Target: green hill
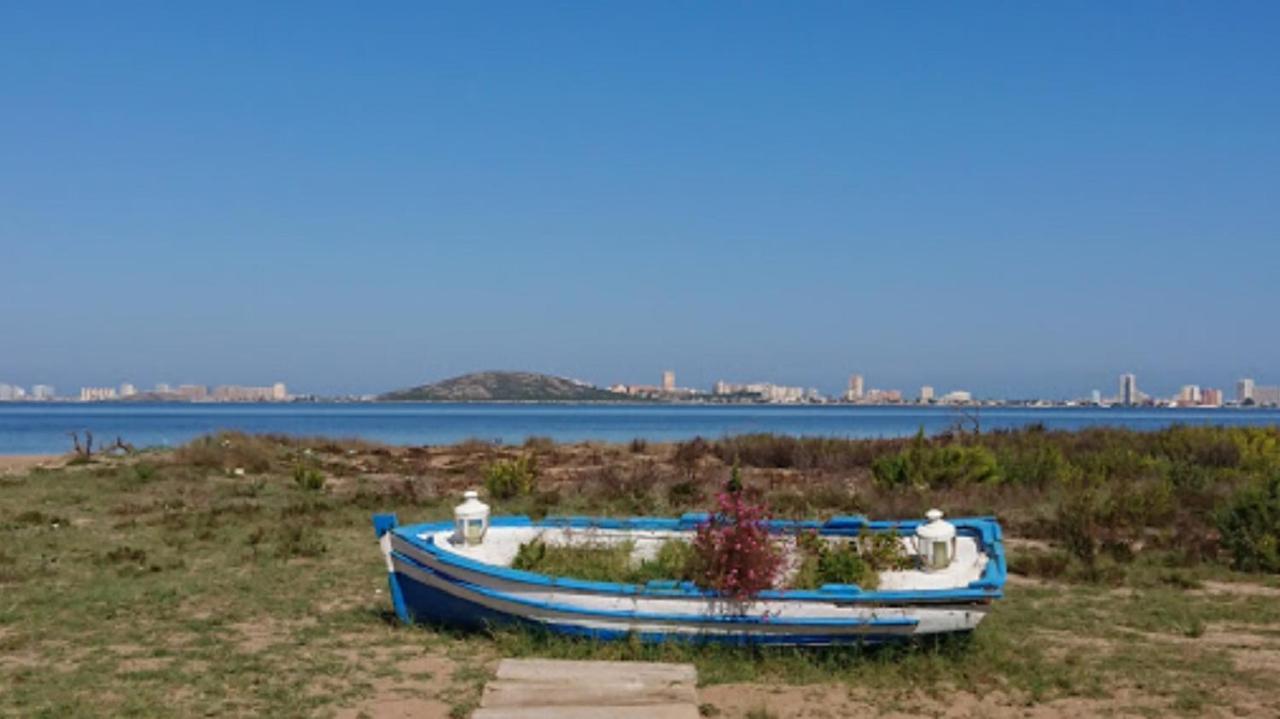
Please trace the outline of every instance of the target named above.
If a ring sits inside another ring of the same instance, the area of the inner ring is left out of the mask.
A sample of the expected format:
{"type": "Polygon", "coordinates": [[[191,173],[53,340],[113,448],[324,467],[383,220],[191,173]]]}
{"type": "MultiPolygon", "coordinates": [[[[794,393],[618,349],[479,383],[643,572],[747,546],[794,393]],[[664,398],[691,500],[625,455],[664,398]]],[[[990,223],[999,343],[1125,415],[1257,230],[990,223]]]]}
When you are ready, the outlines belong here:
{"type": "Polygon", "coordinates": [[[468,374],[434,383],[385,393],[378,398],[384,401],[593,401],[627,399],[623,395],[565,378],[529,372],[488,371],[468,374]]]}

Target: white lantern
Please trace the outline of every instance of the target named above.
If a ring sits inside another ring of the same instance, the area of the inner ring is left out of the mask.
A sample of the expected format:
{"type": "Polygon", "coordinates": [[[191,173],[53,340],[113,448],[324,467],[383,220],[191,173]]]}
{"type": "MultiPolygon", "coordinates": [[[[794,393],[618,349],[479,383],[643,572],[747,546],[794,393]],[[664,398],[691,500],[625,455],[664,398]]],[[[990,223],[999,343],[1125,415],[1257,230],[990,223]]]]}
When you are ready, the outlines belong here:
{"type": "Polygon", "coordinates": [[[455,508],[455,533],[453,539],[454,543],[464,544],[472,546],[480,544],[488,527],[490,510],[489,506],[479,500],[477,491],[472,490],[464,492],[464,501],[455,508]]]}
{"type": "Polygon", "coordinates": [[[956,536],[956,527],[942,519],[943,511],[931,508],[925,515],[929,521],[917,527],[915,539],[916,549],[925,571],[936,571],[945,570],[955,558],[956,536]]]}

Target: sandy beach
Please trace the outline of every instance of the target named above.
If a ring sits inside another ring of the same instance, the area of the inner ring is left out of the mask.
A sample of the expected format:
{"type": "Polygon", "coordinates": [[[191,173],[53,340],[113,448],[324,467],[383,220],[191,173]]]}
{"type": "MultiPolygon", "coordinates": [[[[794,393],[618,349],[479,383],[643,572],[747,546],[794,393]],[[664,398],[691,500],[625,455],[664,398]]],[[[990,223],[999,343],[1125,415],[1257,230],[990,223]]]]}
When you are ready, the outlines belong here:
{"type": "Polygon", "coordinates": [[[0,475],[21,473],[37,467],[53,468],[62,466],[65,460],[62,455],[0,455],[0,475]]]}

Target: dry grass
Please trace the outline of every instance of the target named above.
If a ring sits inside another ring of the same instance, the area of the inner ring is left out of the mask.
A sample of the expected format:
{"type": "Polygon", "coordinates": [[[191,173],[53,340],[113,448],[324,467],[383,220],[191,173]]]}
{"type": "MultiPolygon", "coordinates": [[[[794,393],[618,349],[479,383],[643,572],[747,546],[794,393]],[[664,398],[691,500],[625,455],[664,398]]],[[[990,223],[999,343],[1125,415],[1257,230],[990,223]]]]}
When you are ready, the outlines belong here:
{"type": "MultiPolygon", "coordinates": [[[[963,706],[972,715],[1136,713],[1275,715],[1280,709],[1280,584],[1273,575],[1248,575],[1158,544],[1119,558],[1105,552],[1089,567],[1050,537],[1020,530],[1054,509],[1059,496],[1024,483],[930,490],[880,488],[868,468],[743,467],[747,484],[797,513],[917,516],[929,504],[1014,517],[1009,528],[1037,541],[1010,542],[1013,567],[1034,577],[1015,576],[1005,599],[969,641],[880,651],[753,651],[576,642],[526,634],[467,636],[397,625],[391,617],[384,571],[368,522],[371,511],[395,511],[414,521],[446,517],[463,489],[478,486],[492,462],[536,453],[540,472],[537,492],[498,503],[498,511],[668,514],[699,506],[730,469],[711,444],[559,445],[392,448],[353,443],[224,435],[184,449],[0,479],[0,715],[350,715],[403,711],[425,716],[465,716],[499,655],[580,656],[693,661],[700,667],[705,701],[730,717],[763,708],[777,716],[832,716],[864,711],[944,713],[963,706]],[[304,459],[326,478],[321,489],[304,489],[293,480],[293,468],[304,459]]],[[[1239,462],[1220,443],[1192,444],[1185,452],[1214,473],[1239,462]]],[[[1119,458],[1113,438],[1069,437],[1063,443],[1099,447],[1119,458]]]]}

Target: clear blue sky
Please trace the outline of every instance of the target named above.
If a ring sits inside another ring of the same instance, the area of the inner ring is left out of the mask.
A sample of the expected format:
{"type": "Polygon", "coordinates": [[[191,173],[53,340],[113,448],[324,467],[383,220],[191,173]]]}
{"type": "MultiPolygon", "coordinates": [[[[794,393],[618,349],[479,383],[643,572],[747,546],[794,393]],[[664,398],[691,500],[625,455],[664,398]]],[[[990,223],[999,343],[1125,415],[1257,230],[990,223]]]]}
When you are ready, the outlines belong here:
{"type": "Polygon", "coordinates": [[[986,395],[1082,395],[1095,386],[1112,393],[1120,371],[1137,371],[1142,389],[1171,393],[1181,382],[1225,386],[1244,374],[1280,384],[1280,3],[1160,1],[1114,3],[115,3],[9,2],[0,16],[0,381],[60,385],[172,382],[265,383],[281,378],[303,392],[376,391],[484,368],[529,368],[600,382],[654,382],[670,366],[685,385],[760,379],[838,389],[853,370],[878,387],[965,387],[986,395]]]}

